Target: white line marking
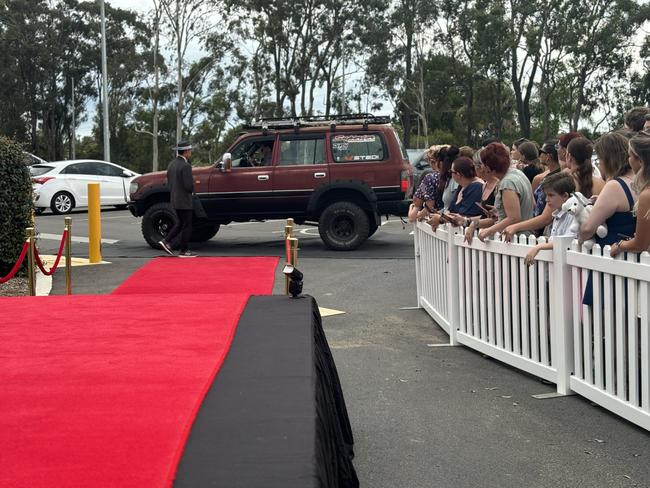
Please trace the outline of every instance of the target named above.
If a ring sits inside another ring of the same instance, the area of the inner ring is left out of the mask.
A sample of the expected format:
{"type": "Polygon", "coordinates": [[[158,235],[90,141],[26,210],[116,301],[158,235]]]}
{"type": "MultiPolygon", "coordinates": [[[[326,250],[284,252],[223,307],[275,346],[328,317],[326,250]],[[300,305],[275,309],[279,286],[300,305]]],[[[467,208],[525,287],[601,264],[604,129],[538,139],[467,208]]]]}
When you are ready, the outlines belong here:
{"type": "MultiPolygon", "coordinates": [[[[62,237],[61,235],[52,234],[44,233],[39,233],[38,236],[39,238],[47,240],[53,240],[60,241],[62,237]]],[[[77,243],[89,243],[89,239],[86,237],[74,237],[74,235],[71,239],[72,242],[77,243]]],[[[119,240],[109,239],[101,239],[101,244],[114,244],[119,242],[119,240]]]]}

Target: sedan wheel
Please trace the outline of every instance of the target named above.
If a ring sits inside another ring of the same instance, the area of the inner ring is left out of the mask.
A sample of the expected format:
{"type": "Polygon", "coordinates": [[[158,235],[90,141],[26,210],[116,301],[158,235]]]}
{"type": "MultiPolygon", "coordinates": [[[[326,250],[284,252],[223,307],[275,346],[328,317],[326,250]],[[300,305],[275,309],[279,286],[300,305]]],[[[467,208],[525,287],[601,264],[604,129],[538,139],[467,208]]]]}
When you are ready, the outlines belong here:
{"type": "Polygon", "coordinates": [[[52,199],[51,206],[52,211],[56,214],[65,214],[70,212],[74,207],[74,201],[73,196],[66,192],[60,192],[56,193],[52,199]]]}

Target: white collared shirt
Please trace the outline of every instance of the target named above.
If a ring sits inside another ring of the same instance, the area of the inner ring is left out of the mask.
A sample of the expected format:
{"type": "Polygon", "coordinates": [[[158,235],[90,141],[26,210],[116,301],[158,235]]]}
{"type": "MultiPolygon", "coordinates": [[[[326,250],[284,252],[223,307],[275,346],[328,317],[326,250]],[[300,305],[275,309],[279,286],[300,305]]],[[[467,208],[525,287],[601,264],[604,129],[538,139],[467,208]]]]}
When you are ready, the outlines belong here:
{"type": "Polygon", "coordinates": [[[561,210],[556,210],[552,213],[553,217],[553,220],[550,237],[559,236],[566,236],[577,237],[577,232],[571,232],[569,229],[575,221],[574,215],[570,213],[560,209],[561,210]]]}

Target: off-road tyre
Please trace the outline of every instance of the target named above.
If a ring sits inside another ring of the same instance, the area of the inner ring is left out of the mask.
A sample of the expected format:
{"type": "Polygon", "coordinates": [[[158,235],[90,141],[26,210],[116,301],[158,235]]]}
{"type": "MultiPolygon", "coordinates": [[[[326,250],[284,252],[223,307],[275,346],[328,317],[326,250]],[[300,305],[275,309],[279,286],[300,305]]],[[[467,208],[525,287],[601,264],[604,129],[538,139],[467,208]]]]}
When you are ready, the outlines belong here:
{"type": "Polygon", "coordinates": [[[154,249],[160,249],[159,243],[171,230],[177,221],[177,217],[169,202],[159,202],[149,207],[143,215],[141,227],[142,234],[146,242],[154,249]]]}
{"type": "Polygon", "coordinates": [[[211,239],[219,232],[220,224],[207,223],[202,223],[204,224],[193,225],[192,232],[190,240],[192,242],[203,242],[207,241],[211,239]]]}
{"type": "Polygon", "coordinates": [[[322,211],[319,220],[319,234],[325,245],[330,249],[340,251],[349,251],[357,248],[366,241],[370,233],[370,223],[367,213],[355,203],[347,201],[339,201],[331,204],[322,211]]]}
{"type": "Polygon", "coordinates": [[[368,238],[375,234],[378,229],[380,226],[376,224],[371,224],[370,227],[368,235],[368,238]]]}
{"type": "Polygon", "coordinates": [[[55,194],[52,198],[50,208],[54,214],[67,214],[71,212],[75,206],[75,201],[73,196],[69,193],[65,191],[60,191],[55,194]]]}

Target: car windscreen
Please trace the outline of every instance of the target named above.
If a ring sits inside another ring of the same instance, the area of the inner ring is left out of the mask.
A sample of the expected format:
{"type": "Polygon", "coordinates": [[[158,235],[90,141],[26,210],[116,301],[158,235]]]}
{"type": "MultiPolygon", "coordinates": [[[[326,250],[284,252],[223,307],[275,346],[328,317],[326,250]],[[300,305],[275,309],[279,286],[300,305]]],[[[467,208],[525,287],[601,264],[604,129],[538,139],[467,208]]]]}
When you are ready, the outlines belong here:
{"type": "Polygon", "coordinates": [[[43,165],[34,165],[29,168],[31,176],[34,177],[40,176],[47,173],[53,169],[55,168],[53,166],[43,165]]]}

